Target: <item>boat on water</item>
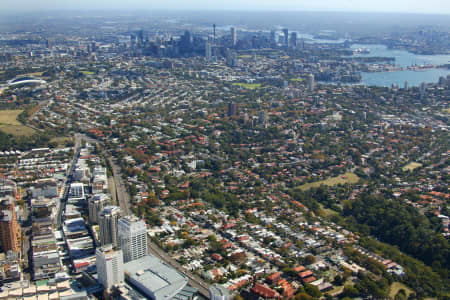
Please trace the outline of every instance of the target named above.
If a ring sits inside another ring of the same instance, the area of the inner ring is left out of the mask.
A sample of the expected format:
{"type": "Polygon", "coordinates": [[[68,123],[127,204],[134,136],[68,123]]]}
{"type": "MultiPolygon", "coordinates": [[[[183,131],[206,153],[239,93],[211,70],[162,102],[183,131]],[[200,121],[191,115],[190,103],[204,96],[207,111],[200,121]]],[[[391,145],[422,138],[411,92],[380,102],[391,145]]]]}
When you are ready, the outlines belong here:
{"type": "Polygon", "coordinates": [[[366,48],[356,48],[358,49],[354,49],[353,54],[370,54],[370,49],[366,48]]]}

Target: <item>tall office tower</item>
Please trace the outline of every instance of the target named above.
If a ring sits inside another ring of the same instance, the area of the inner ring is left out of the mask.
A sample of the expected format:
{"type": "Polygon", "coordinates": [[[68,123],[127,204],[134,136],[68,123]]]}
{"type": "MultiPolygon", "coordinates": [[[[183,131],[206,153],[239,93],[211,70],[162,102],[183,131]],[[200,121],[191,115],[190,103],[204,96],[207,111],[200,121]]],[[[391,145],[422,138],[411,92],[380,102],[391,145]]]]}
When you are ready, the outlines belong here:
{"type": "Polygon", "coordinates": [[[216,24],[213,24],[213,43],[215,46],[216,42],[216,24]]]}
{"type": "Polygon", "coordinates": [[[259,111],[258,116],[258,123],[262,125],[266,123],[267,119],[267,115],[265,111],[259,111]]]}
{"type": "Polygon", "coordinates": [[[424,82],[422,82],[420,86],[420,99],[424,99],[424,98],[426,94],[426,83],[424,82]]]}
{"type": "Polygon", "coordinates": [[[11,250],[15,252],[20,252],[21,247],[20,242],[21,229],[19,223],[18,225],[15,209],[15,200],[12,196],[7,196],[0,200],[0,239],[2,246],[4,252],[11,250]]]}
{"type": "Polygon", "coordinates": [[[285,46],[289,46],[289,32],[287,28],[285,28],[283,29],[284,39],[284,44],[285,46]]]}
{"type": "Polygon", "coordinates": [[[236,116],[237,114],[237,104],[233,102],[230,102],[228,105],[228,110],[227,114],[229,117],[236,116]]]}
{"type": "Polygon", "coordinates": [[[405,81],[404,85],[404,89],[407,90],[408,90],[408,81],[405,81]]]}
{"type": "Polygon", "coordinates": [[[143,29],[141,29],[137,31],[136,34],[137,38],[137,42],[142,45],[144,41],[144,33],[143,29]]]}
{"type": "Polygon", "coordinates": [[[135,47],[136,43],[136,36],[133,34],[131,34],[130,37],[130,45],[132,48],[135,47]]]}
{"type": "Polygon", "coordinates": [[[181,38],[180,44],[181,48],[180,50],[184,53],[189,52],[191,51],[192,41],[193,43],[193,38],[190,32],[191,31],[186,30],[184,34],[181,38]]]}
{"type": "Polygon", "coordinates": [[[104,194],[95,194],[89,201],[88,205],[89,215],[89,223],[94,224],[94,223],[98,223],[98,218],[104,207],[105,207],[110,203],[110,199],[108,195],[104,194]]]}
{"type": "Polygon", "coordinates": [[[96,248],[96,265],[97,269],[98,279],[105,289],[110,289],[113,285],[118,284],[124,281],[123,259],[123,255],[121,250],[115,249],[111,244],[96,248]]]}
{"type": "Polygon", "coordinates": [[[98,218],[99,228],[100,242],[102,246],[104,245],[111,244],[114,246],[118,246],[118,240],[117,236],[118,232],[118,220],[120,216],[120,208],[116,206],[106,206],[100,214],[98,218]]]}
{"type": "Polygon", "coordinates": [[[230,49],[226,49],[226,65],[230,67],[235,67],[237,63],[236,54],[230,49]]]}
{"type": "Polygon", "coordinates": [[[235,27],[231,27],[231,36],[232,46],[235,47],[237,43],[237,34],[236,29],[235,27]]]}
{"type": "Polygon", "coordinates": [[[277,42],[276,37],[276,32],[275,30],[271,30],[270,35],[270,43],[271,47],[275,47],[277,42]]]}
{"type": "Polygon", "coordinates": [[[290,42],[290,46],[294,48],[297,47],[297,32],[292,32],[291,35],[290,42]]]}
{"type": "Polygon", "coordinates": [[[146,223],[133,215],[129,215],[119,219],[118,226],[118,233],[119,245],[123,252],[124,263],[135,260],[147,255],[147,232],[146,223]]]}
{"type": "Polygon", "coordinates": [[[205,55],[207,62],[211,62],[212,60],[212,45],[210,41],[207,41],[205,44],[205,55]]]}
{"type": "Polygon", "coordinates": [[[315,87],[314,76],[313,74],[309,74],[308,77],[308,89],[311,93],[313,91],[315,87]]]}

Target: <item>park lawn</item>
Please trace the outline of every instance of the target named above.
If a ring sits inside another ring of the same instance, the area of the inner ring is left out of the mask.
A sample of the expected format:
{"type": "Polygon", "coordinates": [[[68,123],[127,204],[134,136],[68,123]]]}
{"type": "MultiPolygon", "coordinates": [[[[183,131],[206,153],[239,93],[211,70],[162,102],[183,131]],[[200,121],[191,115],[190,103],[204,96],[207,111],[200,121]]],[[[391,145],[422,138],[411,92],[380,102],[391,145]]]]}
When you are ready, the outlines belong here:
{"type": "Polygon", "coordinates": [[[339,215],[339,213],[338,212],[331,209],[325,208],[326,209],[321,209],[320,211],[323,215],[323,216],[328,218],[330,217],[339,215]]]}
{"type": "Polygon", "coordinates": [[[36,131],[32,128],[24,125],[0,125],[0,129],[2,132],[16,136],[32,136],[35,132],[36,131]]]}
{"type": "Polygon", "coordinates": [[[312,188],[319,187],[322,185],[331,186],[348,183],[353,184],[358,182],[360,178],[355,174],[350,172],[345,173],[345,174],[319,181],[310,183],[307,183],[297,187],[303,191],[304,191],[308,190],[312,188]]]}
{"type": "Polygon", "coordinates": [[[412,171],[417,168],[422,167],[422,163],[412,162],[402,168],[403,171],[412,171]]]}
{"type": "Polygon", "coordinates": [[[24,110],[0,110],[0,130],[7,134],[18,136],[30,136],[34,134],[35,130],[30,127],[24,125],[19,122],[17,118],[24,110]]]}
{"type": "Polygon", "coordinates": [[[450,114],[450,108],[449,108],[442,109],[443,112],[449,114],[450,114]]]}
{"type": "Polygon", "coordinates": [[[95,74],[95,73],[91,71],[84,70],[80,72],[83,73],[85,75],[91,75],[95,74]]]}
{"type": "Polygon", "coordinates": [[[17,117],[24,111],[22,110],[0,110],[0,125],[22,125],[17,119],[17,117]]]}
{"type": "Polygon", "coordinates": [[[293,82],[302,82],[305,80],[301,78],[291,78],[290,81],[293,82]]]}
{"type": "Polygon", "coordinates": [[[43,72],[35,72],[31,73],[28,73],[23,76],[36,77],[36,76],[38,77],[42,76],[43,72]]]}
{"type": "Polygon", "coordinates": [[[259,83],[250,84],[246,83],[233,83],[234,86],[237,86],[242,87],[249,90],[257,89],[261,87],[261,84],[259,83]]]}
{"type": "Polygon", "coordinates": [[[73,138],[71,137],[55,137],[51,139],[50,142],[54,142],[58,144],[58,147],[61,147],[65,145],[67,141],[68,142],[73,140],[73,138]]]}
{"type": "Polygon", "coordinates": [[[389,295],[391,299],[394,299],[395,295],[402,289],[404,289],[406,294],[406,299],[412,292],[413,294],[413,291],[405,285],[399,282],[393,282],[390,287],[390,290],[389,295]]]}
{"type": "Polygon", "coordinates": [[[330,291],[326,292],[327,295],[331,295],[333,296],[338,295],[342,293],[344,289],[344,286],[338,286],[336,287],[330,291]]]}

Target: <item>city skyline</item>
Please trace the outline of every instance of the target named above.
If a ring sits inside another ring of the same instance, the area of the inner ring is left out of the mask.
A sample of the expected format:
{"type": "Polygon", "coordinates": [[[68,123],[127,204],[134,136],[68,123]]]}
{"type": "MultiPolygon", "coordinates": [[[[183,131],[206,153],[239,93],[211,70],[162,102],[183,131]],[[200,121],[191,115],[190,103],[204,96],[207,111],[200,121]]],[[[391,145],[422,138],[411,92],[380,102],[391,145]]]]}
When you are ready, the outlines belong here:
{"type": "Polygon", "coordinates": [[[339,0],[302,1],[284,0],[279,1],[267,0],[246,0],[245,2],[234,0],[227,1],[226,3],[220,2],[211,4],[211,2],[203,0],[196,0],[188,2],[180,0],[174,0],[166,2],[160,2],[141,0],[133,0],[129,1],[125,4],[121,1],[116,1],[96,0],[92,1],[82,0],[81,1],[69,0],[61,2],[57,2],[52,0],[45,0],[37,2],[28,0],[19,2],[7,0],[0,6],[4,12],[29,11],[66,10],[138,10],[146,9],[151,10],[218,10],[271,11],[328,11],[351,12],[371,12],[435,14],[450,14],[450,3],[445,3],[441,0],[432,0],[425,2],[416,0],[412,1],[403,0],[392,2],[393,1],[382,0],[375,2],[371,1],[339,0]]]}

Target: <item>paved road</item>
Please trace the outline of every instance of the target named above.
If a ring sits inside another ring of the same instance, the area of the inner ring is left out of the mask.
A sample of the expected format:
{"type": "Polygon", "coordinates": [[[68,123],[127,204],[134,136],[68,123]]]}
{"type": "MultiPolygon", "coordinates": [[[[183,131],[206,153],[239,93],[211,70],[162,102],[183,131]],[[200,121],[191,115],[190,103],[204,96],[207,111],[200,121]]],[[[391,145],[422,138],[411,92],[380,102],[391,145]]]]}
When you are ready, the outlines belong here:
{"type": "Polygon", "coordinates": [[[59,208],[57,216],[57,226],[59,229],[62,224],[62,214],[65,209],[66,200],[67,200],[70,187],[70,185],[75,167],[77,161],[80,153],[81,147],[81,139],[80,135],[76,134],[75,137],[74,155],[70,169],[68,174],[68,178],[66,183],[65,184],[65,190],[64,190],[62,198],[60,200],[59,208]]]}
{"type": "Polygon", "coordinates": [[[117,205],[117,197],[116,192],[115,181],[113,177],[108,176],[108,182],[109,192],[111,195],[112,199],[112,203],[113,205],[117,205]]]}
{"type": "Polygon", "coordinates": [[[117,199],[119,203],[119,206],[121,210],[121,213],[123,216],[132,214],[131,213],[130,206],[130,198],[123,180],[122,175],[120,168],[114,161],[114,160],[105,153],[104,153],[108,160],[112,168],[117,199]]]}
{"type": "MultiPolygon", "coordinates": [[[[121,170],[120,168],[107,152],[103,151],[102,153],[108,160],[112,169],[114,183],[112,188],[113,200],[116,198],[118,200],[118,204],[121,210],[121,216],[131,215],[130,204],[130,198],[123,180],[121,170]],[[115,196],[114,193],[114,187],[115,189],[115,196]]],[[[85,135],[76,135],[81,137],[88,142],[94,144],[100,145],[102,143],[98,141],[85,135]]]]}
{"type": "Polygon", "coordinates": [[[169,264],[174,268],[185,275],[189,278],[189,284],[194,287],[198,289],[200,294],[208,299],[209,299],[209,286],[200,278],[197,275],[193,274],[185,269],[174,259],[165,252],[159,246],[154,243],[148,238],[148,249],[149,253],[154,255],[169,264]]]}

